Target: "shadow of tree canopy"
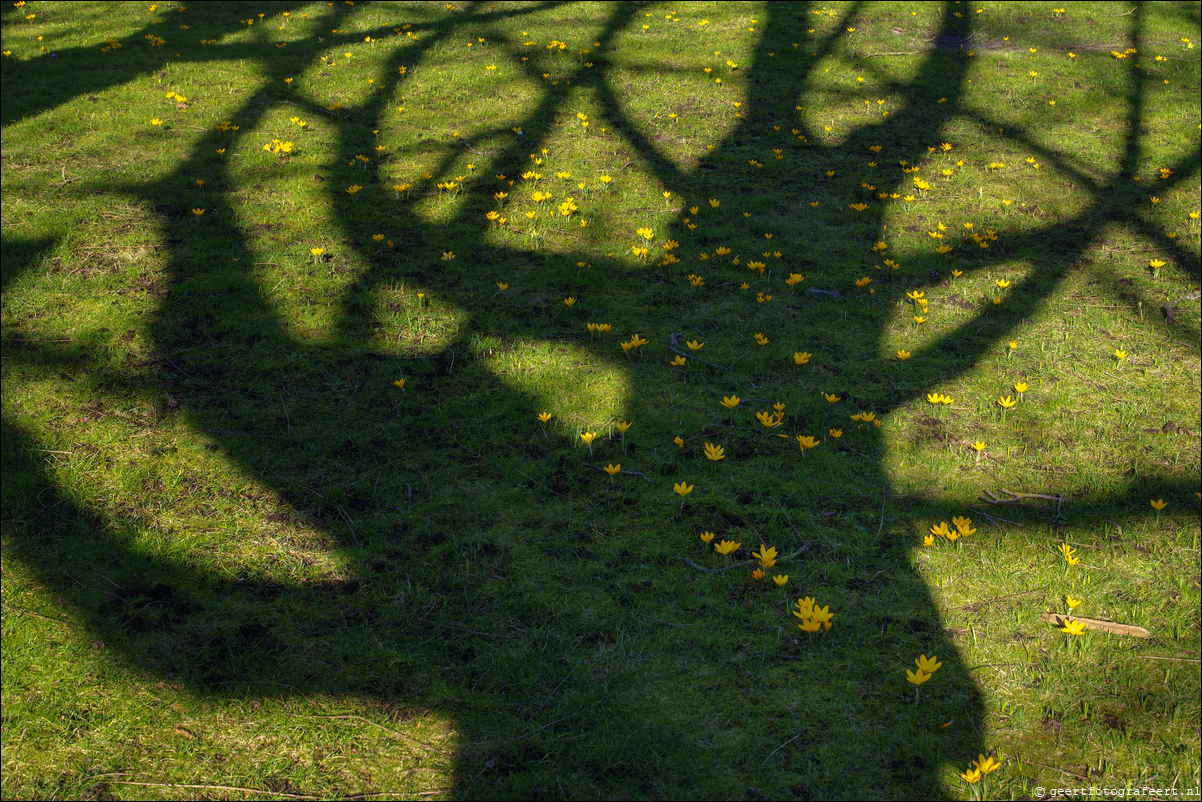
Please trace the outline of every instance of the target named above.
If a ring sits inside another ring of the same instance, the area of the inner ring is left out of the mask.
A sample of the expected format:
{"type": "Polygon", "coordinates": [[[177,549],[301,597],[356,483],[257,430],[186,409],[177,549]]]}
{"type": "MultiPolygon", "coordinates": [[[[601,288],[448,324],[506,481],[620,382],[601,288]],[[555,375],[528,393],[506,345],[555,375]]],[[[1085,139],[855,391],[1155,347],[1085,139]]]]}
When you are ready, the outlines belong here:
{"type": "MultiPolygon", "coordinates": [[[[538,254],[485,247],[487,195],[466,200],[447,223],[432,223],[415,212],[421,195],[368,211],[329,180],[329,214],[344,234],[343,247],[369,254],[372,234],[385,222],[403,246],[398,258],[376,260],[346,290],[334,334],[321,342],[299,337],[283,323],[251,267],[236,275],[200,246],[177,192],[221,141],[206,132],[176,169],[152,182],[115,188],[162,213],[172,254],[160,305],[148,325],[158,358],[134,371],[92,377],[110,391],[171,400],[184,420],[263,488],[352,557],[354,579],[285,584],[266,572],[233,578],[160,556],[138,542],[143,520],[100,512],[70,492],[49,466],[28,468],[39,441],[5,412],[4,470],[25,469],[26,522],[10,548],[46,586],[62,590],[95,636],[132,669],[173,677],[201,695],[286,695],[289,690],[376,699],[397,707],[447,706],[471,723],[461,733],[457,795],[529,793],[548,759],[571,781],[562,792],[677,796],[722,779],[757,769],[697,755],[699,731],[736,727],[757,694],[758,674],[733,634],[728,649],[712,653],[688,626],[657,627],[645,615],[679,619],[701,595],[675,600],[658,597],[635,544],[622,551],[632,565],[610,562],[588,569],[587,587],[572,587],[573,570],[562,568],[563,587],[526,589],[507,631],[490,630],[488,607],[506,591],[452,584],[428,590],[433,603],[364,610],[357,597],[401,596],[428,571],[451,570],[464,555],[490,561],[501,577],[531,560],[602,549],[570,514],[579,487],[566,480],[563,459],[533,479],[484,447],[489,426],[536,400],[475,364],[469,339],[563,340],[578,333],[542,310],[519,305],[486,323],[470,315],[491,267],[530,263],[525,278],[552,293],[583,259],[628,280],[627,268],[592,251],[538,254]],[[468,315],[457,339],[437,353],[401,358],[377,353],[369,299],[402,278],[468,315]],[[420,440],[448,454],[440,469],[461,471],[462,486],[427,489],[393,534],[358,534],[353,523],[363,514],[391,506],[424,468],[404,461],[406,445],[420,440]],[[456,501],[481,484],[572,537],[542,545],[494,529],[456,501]],[[423,405],[409,420],[389,420],[376,390],[396,376],[397,364],[443,398],[475,406],[476,419],[462,422],[423,405]],[[130,614],[129,604],[91,593],[71,580],[86,568],[120,577],[156,610],[130,614]],[[626,630],[690,660],[647,672],[626,652],[626,630]],[[582,646],[626,655],[616,671],[578,670],[571,655],[582,646]],[[290,361],[315,367],[330,379],[326,388],[296,388],[281,367],[290,361]],[[681,720],[676,703],[709,697],[712,721],[681,720]],[[397,475],[346,490],[343,478],[373,473],[387,460],[397,475]],[[537,738],[503,736],[481,722],[494,713],[537,738]],[[448,242],[471,254],[448,266],[435,258],[448,242]],[[308,423],[309,403],[334,411],[338,422],[308,423]],[[332,655],[327,642],[336,628],[346,649],[332,655]],[[279,436],[282,404],[288,427],[305,436],[279,436]],[[643,760],[632,760],[631,743],[642,744],[643,760]]],[[[804,734],[774,759],[796,777],[796,796],[941,798],[941,765],[983,752],[981,698],[909,556],[909,535],[885,530],[882,524],[856,543],[857,554],[821,552],[835,565],[847,558],[851,570],[829,570],[840,627],[867,632],[797,663],[795,697],[777,700],[780,742],[804,734]],[[854,672],[866,660],[903,667],[919,652],[940,654],[951,682],[935,711],[972,723],[953,744],[936,736],[912,739],[915,708],[890,690],[894,680],[854,672]],[[856,775],[832,774],[829,748],[855,743],[864,763],[856,775]]],[[[771,4],[761,11],[742,117],[716,148],[691,168],[680,165],[637,123],[614,84],[615,65],[606,55],[643,12],[640,4],[616,4],[598,34],[594,70],[578,70],[545,90],[520,122],[522,140],[482,160],[482,171],[516,175],[546,142],[577,93],[593,92],[608,128],[638,154],[642,167],[677,197],[759,204],[762,187],[729,177],[728,160],[807,102],[819,61],[847,44],[844,32],[868,6],[853,4],[833,33],[787,66],[770,54],[790,52],[812,5],[771,4]]],[[[1123,225],[1154,244],[1172,244],[1130,201],[1132,180],[1142,155],[1140,136],[1147,78],[1133,67],[1127,74],[1127,134],[1120,167],[1102,178],[1019,130],[1007,135],[1085,187],[1092,201],[1076,215],[1019,231],[1000,231],[1010,252],[1036,255],[1004,307],[981,314],[911,358],[917,388],[953,378],[925,357],[951,354],[960,373],[969,370],[1044,306],[1086,259],[1104,226],[1123,225]]],[[[904,92],[907,100],[888,117],[856,126],[838,147],[811,144],[797,156],[796,188],[880,144],[895,158],[918,160],[957,117],[997,130],[1001,120],[963,108],[969,59],[960,50],[933,48],[904,92]]],[[[43,80],[49,91],[20,109],[4,109],[5,125],[142,75],[139,69],[102,73],[70,69],[65,58],[56,64],[4,64],[5,81],[43,80]]],[[[236,117],[248,131],[280,102],[275,87],[332,45],[311,40],[291,43],[286,59],[263,55],[264,42],[209,48],[198,59],[259,59],[265,74],[236,117]]],[[[393,76],[463,30],[547,12],[556,3],[496,12],[472,3],[462,13],[417,24],[420,42],[385,58],[378,75],[393,76]]],[[[380,91],[339,119],[333,164],[346,163],[368,146],[394,94],[380,91]]],[[[840,321],[838,302],[818,297],[781,314],[827,317],[829,348],[876,354],[883,333],[840,321]]],[[[785,529],[763,493],[748,504],[712,498],[683,514],[689,524],[742,516],[785,529]],[[757,519],[742,509],[758,505],[772,510],[757,519]]],[[[914,399],[879,382],[851,380],[857,360],[848,356],[829,379],[862,387],[854,402],[883,416],[914,399]]],[[[6,356],[49,371],[80,370],[88,353],[52,344],[5,345],[6,356]]],[[[655,397],[662,380],[615,358],[613,347],[583,341],[577,347],[628,382],[630,398],[655,397]]],[[[214,191],[207,205],[205,236],[253,251],[228,195],[214,191]]],[[[651,276],[646,322],[662,317],[688,323],[691,316],[651,276]]],[[[945,2],[934,42],[967,42],[975,22],[945,2]]],[[[802,478],[783,476],[776,488],[799,521],[812,497],[802,478]]],[[[593,308],[618,311],[637,293],[597,281],[593,308]]],[[[888,498],[892,480],[878,462],[853,484],[888,498]]],[[[1198,147],[1173,166],[1166,190],[1199,172],[1198,147]]],[[[464,121],[465,142],[509,129],[491,121],[464,121]]],[[[856,220],[848,233],[880,231],[885,223],[878,205],[856,220]]],[[[947,518],[955,508],[933,494],[906,504],[947,518]]],[[[718,243],[691,236],[681,212],[665,237],[711,247],[718,243]]],[[[1105,506],[1146,497],[1135,484],[1091,501],[1105,506]]],[[[974,255],[970,270],[983,271],[1009,258],[996,249],[974,255]]],[[[814,269],[845,254],[805,252],[805,242],[791,244],[814,269]]],[[[911,287],[881,281],[877,301],[893,304],[911,287]]],[[[334,4],[318,28],[338,28],[354,9],[334,4]]],[[[382,174],[365,173],[363,197],[390,192],[382,174]]],[[[451,177],[459,150],[450,149],[429,184],[451,177]]],[[[538,55],[525,62],[512,61],[532,79],[549,69],[538,55]]],[[[10,242],[25,264],[47,243],[10,242]]],[[[1140,47],[1141,13],[1132,14],[1131,46],[1140,47]]],[[[700,620],[717,627],[731,620],[718,608],[700,620]]],[[[881,178],[880,191],[905,192],[902,180],[881,178]]],[[[240,177],[227,171],[212,184],[236,188],[240,177]]],[[[934,256],[916,265],[922,274],[942,266],[934,256]]],[[[228,12],[230,33],[249,4],[228,12]]],[[[778,214],[797,214],[800,198],[778,214]]],[[[497,29],[500,47],[517,48],[497,29]]],[[[1177,265],[1197,278],[1198,264],[1177,265]]],[[[1165,339],[1188,335],[1165,327],[1165,339]]]]}

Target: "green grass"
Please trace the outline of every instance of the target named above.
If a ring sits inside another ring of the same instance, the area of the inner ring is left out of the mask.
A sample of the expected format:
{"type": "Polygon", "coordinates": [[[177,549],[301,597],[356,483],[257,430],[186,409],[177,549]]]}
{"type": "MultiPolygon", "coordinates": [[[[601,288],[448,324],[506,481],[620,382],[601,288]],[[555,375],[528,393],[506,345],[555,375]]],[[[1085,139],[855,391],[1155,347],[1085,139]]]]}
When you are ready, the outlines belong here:
{"type": "Polygon", "coordinates": [[[3,10],[3,795],[7,797],[446,798],[1031,798],[1038,788],[1170,788],[1196,798],[1200,780],[1199,337],[1199,5],[1022,4],[206,4],[194,7],[36,2],[3,10]],[[1091,630],[1073,637],[1040,616],[1065,613],[1068,594],[1082,617],[1147,628],[1148,638],[1091,630]],[[834,613],[831,629],[807,635],[789,609],[805,596],[834,613]],[[923,536],[957,515],[977,531],[955,543],[923,536]],[[755,582],[751,553],[764,544],[787,556],[755,582]],[[922,654],[943,663],[917,690],[905,676],[922,654]],[[1001,766],[975,786],[960,778],[982,754],[1001,766]],[[698,538],[705,531],[742,546],[726,559],[698,538]],[[780,403],[785,420],[770,432],[755,417],[780,403]]]}

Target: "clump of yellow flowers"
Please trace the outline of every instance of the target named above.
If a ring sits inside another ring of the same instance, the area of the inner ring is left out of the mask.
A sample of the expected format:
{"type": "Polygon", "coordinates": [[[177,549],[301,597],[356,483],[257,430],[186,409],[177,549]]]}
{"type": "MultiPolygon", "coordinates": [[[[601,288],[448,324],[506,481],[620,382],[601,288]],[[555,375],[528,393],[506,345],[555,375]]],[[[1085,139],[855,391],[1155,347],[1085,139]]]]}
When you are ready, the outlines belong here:
{"type": "Polygon", "coordinates": [[[832,625],[833,614],[829,610],[829,605],[819,608],[815,599],[811,597],[797,600],[795,605],[796,609],[792,611],[794,616],[802,620],[798,627],[809,634],[821,630],[825,631],[830,629],[832,625]]]}

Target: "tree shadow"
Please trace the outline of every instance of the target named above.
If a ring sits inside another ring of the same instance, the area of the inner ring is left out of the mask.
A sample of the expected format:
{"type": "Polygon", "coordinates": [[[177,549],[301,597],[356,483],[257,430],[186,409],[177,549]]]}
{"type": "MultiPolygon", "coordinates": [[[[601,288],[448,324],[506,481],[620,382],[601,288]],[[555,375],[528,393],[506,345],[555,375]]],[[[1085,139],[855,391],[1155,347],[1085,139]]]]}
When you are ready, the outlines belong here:
{"type": "MultiPolygon", "coordinates": [[[[330,212],[350,247],[367,254],[382,219],[403,243],[403,258],[377,261],[347,289],[334,335],[320,344],[286,328],[252,270],[232,275],[198,244],[201,237],[227,243],[233,252],[253,250],[229,197],[213,194],[202,236],[176,192],[220,141],[201,135],[190,159],[160,181],[123,189],[166,214],[172,255],[161,303],[149,325],[158,359],[137,373],[96,377],[115,391],[172,399],[184,421],[339,549],[353,556],[354,577],[334,582],[281,582],[268,572],[231,579],[148,554],[134,543],[143,523],[95,511],[69,494],[49,467],[28,467],[39,443],[6,414],[4,424],[5,473],[24,470],[23,498],[27,522],[11,546],[45,585],[64,591],[92,632],[132,668],[174,676],[197,693],[259,692],[249,677],[273,679],[304,692],[376,697],[397,705],[466,705],[478,720],[491,706],[521,721],[528,733],[505,741],[487,726],[461,733],[457,794],[472,794],[489,785],[511,795],[548,781],[540,764],[552,756],[577,785],[561,785],[561,793],[675,795],[718,782],[731,768],[694,760],[700,722],[677,719],[671,700],[712,698],[715,722],[735,727],[755,690],[755,671],[744,667],[742,646],[695,655],[693,670],[724,674],[725,693],[673,666],[654,676],[629,659],[618,684],[570,662],[582,642],[603,653],[624,650],[623,630],[631,628],[681,654],[713,647],[686,626],[653,633],[643,617],[652,601],[679,617],[693,600],[629,597],[639,571],[612,567],[588,593],[568,588],[527,599],[510,631],[476,631],[488,618],[469,594],[437,593],[437,606],[363,609],[356,597],[396,595],[422,571],[422,551],[452,567],[464,552],[493,560],[503,574],[523,542],[496,532],[450,498],[455,488],[421,492],[413,523],[399,515],[395,534],[357,532],[354,521],[387,505],[362,486],[346,492],[341,478],[368,473],[418,439],[462,457],[465,488],[478,476],[509,483],[516,504],[543,507],[539,486],[567,498],[579,488],[553,470],[522,483],[505,457],[486,457],[475,439],[512,409],[531,409],[534,398],[473,364],[469,338],[562,338],[576,332],[536,308],[520,306],[490,325],[473,319],[440,351],[403,360],[377,355],[365,303],[397,279],[419,282],[448,305],[468,313],[480,299],[486,266],[442,265],[432,256],[454,242],[484,253],[486,198],[470,201],[445,225],[420,221],[411,199],[385,215],[369,212],[332,185],[330,212]],[[476,420],[460,425],[427,409],[434,423],[386,421],[374,390],[395,378],[398,365],[444,396],[482,402],[476,420]],[[297,390],[280,371],[290,361],[317,367],[330,378],[329,390],[297,390]],[[123,577],[123,597],[101,598],[76,578],[84,570],[123,577]],[[560,683],[554,690],[515,679],[525,674],[560,683]],[[478,644],[430,636],[475,631],[478,644]],[[338,411],[305,421],[308,402],[338,411]],[[646,759],[632,761],[630,741],[647,743],[646,759]],[[330,631],[338,628],[343,654],[330,654],[330,631]],[[332,455],[339,464],[318,471],[311,464],[332,455]]],[[[781,701],[780,741],[803,734],[774,755],[798,780],[795,795],[942,797],[941,764],[983,752],[983,704],[923,582],[911,565],[909,533],[887,530],[881,525],[856,540],[854,557],[834,546],[815,555],[835,565],[846,557],[850,571],[829,570],[828,594],[843,630],[872,633],[820,650],[815,661],[798,660],[796,698],[781,701]],[[856,675],[857,665],[896,663],[898,674],[918,652],[939,654],[950,686],[928,712],[968,722],[952,745],[935,731],[913,740],[919,709],[897,692],[894,678],[856,675]],[[831,773],[849,739],[865,759],[857,775],[831,773]]],[[[729,160],[802,105],[819,61],[844,43],[841,32],[823,39],[782,78],[771,54],[790,52],[811,6],[801,3],[765,8],[742,118],[710,156],[688,171],[657,147],[622,105],[603,54],[638,19],[639,5],[618,4],[598,36],[597,74],[573,73],[573,84],[594,90],[607,125],[639,154],[645,168],[679,198],[753,202],[763,192],[750,180],[732,187],[729,160]]],[[[1081,264],[1103,221],[1122,221],[1153,242],[1169,243],[1125,203],[1137,163],[1144,78],[1132,70],[1127,151],[1120,171],[1101,182],[1076,172],[1095,200],[1075,218],[1024,232],[1001,232],[1012,252],[1043,253],[1002,310],[987,310],[912,358],[916,386],[947,381],[946,364],[927,357],[953,354],[957,372],[968,371],[1038,311],[1081,264]]],[[[921,66],[908,102],[886,118],[855,128],[837,148],[810,144],[798,158],[797,176],[818,176],[831,165],[844,173],[875,144],[887,147],[890,159],[920,160],[962,109],[969,59],[960,51],[935,49],[921,66]]],[[[524,137],[483,167],[487,171],[517,175],[549,137],[572,92],[548,88],[520,124],[524,137]]],[[[462,15],[426,23],[421,42],[386,59],[380,73],[392,76],[465,27],[514,17],[472,5],[462,15]]],[[[363,152],[391,97],[380,92],[339,124],[335,164],[363,152]]],[[[884,416],[915,398],[855,374],[850,361],[834,365],[829,382],[855,388],[853,402],[884,416]]],[[[686,526],[733,517],[784,527],[764,498],[749,494],[747,503],[709,499],[683,517],[686,526]]],[[[291,60],[266,64],[263,82],[237,117],[248,130],[278,101],[272,88],[297,69],[291,60]]],[[[663,380],[617,360],[613,346],[578,345],[598,364],[626,376],[632,397],[654,396],[663,380]]],[[[32,343],[11,354],[5,356],[56,371],[80,365],[86,356],[32,343]]],[[[545,254],[530,279],[552,289],[593,253],[545,254]]],[[[831,329],[828,339],[876,354],[885,332],[864,330],[862,317],[831,329]]],[[[839,321],[839,303],[819,298],[794,304],[775,323],[813,314],[839,321]]],[[[798,520],[815,497],[799,475],[777,485],[798,520]]],[[[945,4],[936,41],[965,41],[973,27],[945,4]]],[[[892,479],[879,466],[859,472],[859,485],[888,498],[892,479]]],[[[893,304],[914,286],[881,280],[873,304],[893,304]]],[[[849,236],[882,230],[880,204],[847,228],[849,236]]],[[[398,494],[422,468],[402,461],[386,492],[398,494]]],[[[593,285],[597,309],[619,309],[625,295],[593,285]]],[[[715,246],[690,234],[681,211],[665,238],[715,246]]],[[[923,512],[950,518],[953,508],[933,497],[917,501],[923,512]]],[[[1198,149],[1173,167],[1178,181],[1199,170],[1198,149]]],[[[985,270],[1007,257],[995,250],[976,254],[971,270],[985,270]]],[[[661,311],[689,325],[692,310],[665,300],[661,311]]],[[[363,196],[388,193],[384,177],[369,173],[363,196]]],[[[448,152],[430,184],[451,177],[455,151],[448,152]]],[[[1076,169],[1068,157],[1047,151],[1045,158],[1070,174],[1076,169]]],[[[310,41],[292,47],[310,61],[325,47],[310,41]]],[[[528,255],[513,249],[490,258],[504,266],[528,255]]],[[[546,68],[535,58],[518,64],[533,78],[546,68]]],[[[866,8],[855,4],[836,30],[842,32],[866,8]]],[[[943,266],[932,258],[916,265],[921,274],[943,266]]],[[[761,246],[750,237],[735,248],[750,253],[761,246]]],[[[880,191],[907,192],[900,178],[880,191]]],[[[816,267],[833,254],[805,254],[816,267]]],[[[668,459],[663,477],[681,468],[668,459]]],[[[235,186],[228,172],[215,184],[235,186]]]]}

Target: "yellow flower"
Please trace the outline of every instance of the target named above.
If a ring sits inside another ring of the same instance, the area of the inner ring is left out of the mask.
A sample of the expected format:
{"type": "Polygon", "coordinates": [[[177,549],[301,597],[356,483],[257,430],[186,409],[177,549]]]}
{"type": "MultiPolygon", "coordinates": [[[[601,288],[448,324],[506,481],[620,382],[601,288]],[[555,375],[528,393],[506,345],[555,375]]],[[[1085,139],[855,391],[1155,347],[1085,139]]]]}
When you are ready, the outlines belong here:
{"type": "Polygon", "coordinates": [[[928,534],[924,536],[923,543],[925,546],[929,546],[933,545],[935,538],[934,534],[928,534]]]}
{"type": "Polygon", "coordinates": [[[868,285],[871,281],[871,277],[863,277],[863,278],[856,280],[855,284],[857,288],[862,288],[868,285]]]}
{"type": "Polygon", "coordinates": [[[502,292],[508,289],[509,285],[506,283],[500,282],[496,282],[500,292],[502,292]]]}
{"type": "Polygon", "coordinates": [[[829,436],[835,439],[841,438],[843,431],[842,429],[832,428],[828,431],[829,436]]]}
{"type": "Polygon", "coordinates": [[[403,390],[404,389],[405,379],[401,378],[393,382],[394,385],[403,390]]]}
{"type": "Polygon", "coordinates": [[[715,198],[711,198],[709,201],[710,206],[716,208],[720,206],[720,201],[715,198]]]}
{"type": "Polygon", "coordinates": [[[682,497],[692,492],[695,487],[682,481],[674,484],[674,491],[682,497]]]}
{"type": "Polygon", "coordinates": [[[1127,352],[1117,349],[1116,349],[1114,353],[1116,359],[1121,360],[1125,359],[1127,356],[1127,352]]]}
{"type": "Polygon", "coordinates": [[[545,423],[551,420],[552,414],[548,412],[541,412],[537,414],[538,421],[545,423]]]}
{"type": "Polygon", "coordinates": [[[898,360],[905,360],[911,357],[911,352],[904,350],[898,350],[896,353],[898,360]]]}
{"type": "Polygon", "coordinates": [[[154,126],[160,126],[163,124],[161,119],[157,118],[152,118],[150,122],[154,126]]]}
{"type": "Polygon", "coordinates": [[[1082,600],[1073,598],[1071,595],[1066,595],[1065,600],[1066,604],[1070,610],[1074,610],[1075,608],[1081,604],[1082,600]]]}
{"type": "Polygon", "coordinates": [[[770,429],[780,424],[773,412],[763,411],[765,412],[757,412],[756,417],[761,423],[766,428],[770,429]]]}
{"type": "Polygon", "coordinates": [[[751,553],[753,557],[760,561],[761,566],[766,569],[774,566],[778,555],[776,547],[767,547],[761,543],[759,551],[751,553]]]}
{"type": "Polygon", "coordinates": [[[699,350],[705,345],[695,340],[693,341],[689,341],[685,344],[690,350],[695,351],[699,350]]]}
{"type": "Polygon", "coordinates": [[[986,448],[986,443],[983,441],[977,441],[972,444],[972,446],[978,453],[982,451],[986,448]]]}
{"type": "Polygon", "coordinates": [[[981,753],[978,758],[974,763],[981,776],[987,775],[995,771],[1001,767],[1001,763],[997,761],[991,756],[987,758],[981,753]]]}
{"type": "Polygon", "coordinates": [[[751,573],[752,578],[757,581],[761,581],[765,575],[764,571],[760,568],[755,568],[751,573]]]}
{"type": "Polygon", "coordinates": [[[722,405],[730,410],[732,410],[738,406],[741,400],[738,396],[734,395],[723,397],[722,405]]]}
{"type": "Polygon", "coordinates": [[[800,448],[803,453],[808,450],[817,446],[821,441],[816,440],[811,436],[804,436],[798,435],[797,438],[799,442],[800,448]]]}
{"type": "Polygon", "coordinates": [[[776,575],[772,578],[778,587],[783,587],[787,582],[790,576],[786,575],[776,575]]]}
{"type": "Polygon", "coordinates": [[[908,681],[916,686],[919,686],[931,678],[931,674],[924,672],[921,668],[916,672],[912,672],[908,668],[906,672],[908,681]]]}
{"type": "Polygon", "coordinates": [[[615,475],[620,472],[620,464],[617,465],[609,464],[602,469],[612,478],[615,475]]]}
{"type": "Polygon", "coordinates": [[[724,450],[721,445],[713,445],[707,442],[704,445],[705,454],[706,458],[712,461],[717,461],[725,458],[724,450]]]}
{"type": "Polygon", "coordinates": [[[920,658],[915,659],[916,664],[920,670],[928,674],[932,674],[942,665],[934,654],[929,658],[924,655],[920,655],[920,658]]]}
{"type": "Polygon", "coordinates": [[[352,195],[352,196],[359,192],[363,187],[359,185],[350,185],[346,190],[347,193],[352,195]]]}
{"type": "Polygon", "coordinates": [[[199,218],[206,210],[202,208],[195,208],[191,210],[194,215],[199,218]]]}
{"type": "Polygon", "coordinates": [[[755,338],[758,344],[761,346],[767,345],[770,340],[760,333],[756,333],[755,338]]]}
{"type": "Polygon", "coordinates": [[[812,355],[807,352],[794,352],[793,359],[797,365],[802,365],[808,363],[812,355]]]}
{"type": "Polygon", "coordinates": [[[1029,387],[1025,382],[1018,382],[1013,385],[1014,391],[1021,396],[1022,394],[1026,392],[1029,387]]]}
{"type": "Polygon", "coordinates": [[[828,402],[832,404],[836,403],[841,400],[841,396],[836,394],[824,393],[824,397],[828,402]]]}
{"type": "Polygon", "coordinates": [[[1150,501],[1151,506],[1158,512],[1162,510],[1168,505],[1163,499],[1159,499],[1150,501]]]}
{"type": "Polygon", "coordinates": [[[728,556],[733,553],[739,548],[741,544],[737,542],[732,542],[724,539],[715,545],[715,550],[724,556],[728,556]]]}
{"type": "Polygon", "coordinates": [[[324,249],[320,247],[315,247],[310,249],[310,253],[316,257],[321,255],[324,253],[324,249]]]}
{"type": "Polygon", "coordinates": [[[573,297],[569,297],[564,299],[564,303],[569,307],[573,306],[577,300],[573,297]]]}
{"type": "Polygon", "coordinates": [[[1005,279],[998,279],[994,281],[998,287],[1004,289],[1010,286],[1010,282],[1005,279]]]}
{"type": "Polygon", "coordinates": [[[997,403],[1005,409],[1012,408],[1016,403],[1011,396],[1007,395],[1007,396],[998,398],[997,403]]]}
{"type": "Polygon", "coordinates": [[[580,435],[581,439],[587,445],[591,446],[597,435],[595,432],[585,432],[580,435]]]}
{"type": "Polygon", "coordinates": [[[715,536],[712,532],[705,531],[698,536],[703,540],[704,543],[708,544],[712,541],[715,536]]]}
{"type": "Polygon", "coordinates": [[[1080,562],[1080,558],[1074,556],[1076,549],[1070,547],[1066,542],[1061,542],[1063,543],[1059,546],[1059,550],[1070,567],[1075,565],[1080,562]]]}
{"type": "Polygon", "coordinates": [[[684,447],[684,441],[680,436],[676,436],[673,441],[678,447],[684,447]]]}
{"type": "Polygon", "coordinates": [[[970,767],[967,771],[960,774],[960,776],[970,784],[975,784],[980,781],[982,774],[976,769],[970,767]]]}
{"type": "Polygon", "coordinates": [[[1065,618],[1061,630],[1066,633],[1072,635],[1083,635],[1086,626],[1082,623],[1072,618],[1065,618]]]}
{"type": "Polygon", "coordinates": [[[683,366],[687,363],[687,359],[683,356],[677,355],[670,363],[671,365],[679,367],[683,366]]]}
{"type": "Polygon", "coordinates": [[[862,212],[868,208],[868,204],[862,203],[854,203],[849,205],[849,208],[857,212],[862,212]]]}

